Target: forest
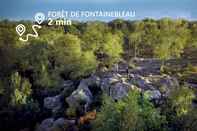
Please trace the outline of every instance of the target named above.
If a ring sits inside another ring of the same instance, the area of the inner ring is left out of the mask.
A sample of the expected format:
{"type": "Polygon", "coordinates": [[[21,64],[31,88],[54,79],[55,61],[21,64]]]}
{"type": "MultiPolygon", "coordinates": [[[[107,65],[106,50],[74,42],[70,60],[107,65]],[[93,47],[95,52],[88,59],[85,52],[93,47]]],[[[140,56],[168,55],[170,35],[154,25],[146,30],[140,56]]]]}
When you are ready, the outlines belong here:
{"type": "Polygon", "coordinates": [[[31,26],[35,23],[31,21],[20,21],[0,20],[0,130],[3,131],[197,131],[197,22],[180,19],[163,18],[159,20],[149,19],[130,21],[118,19],[109,22],[93,21],[81,22],[73,20],[72,25],[64,26],[48,26],[45,21],[42,25],[42,29],[38,30],[39,38],[32,38],[27,42],[22,42],[18,40],[18,36],[14,28],[20,23],[25,24],[27,32],[32,32],[31,26]]]}

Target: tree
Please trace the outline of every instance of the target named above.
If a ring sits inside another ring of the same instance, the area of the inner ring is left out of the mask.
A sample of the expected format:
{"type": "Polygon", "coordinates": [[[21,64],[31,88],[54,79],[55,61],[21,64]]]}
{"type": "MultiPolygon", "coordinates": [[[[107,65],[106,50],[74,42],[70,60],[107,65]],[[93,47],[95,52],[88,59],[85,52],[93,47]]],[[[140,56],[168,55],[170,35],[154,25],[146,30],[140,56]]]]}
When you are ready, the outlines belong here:
{"type": "Polygon", "coordinates": [[[131,33],[129,36],[129,55],[130,57],[132,52],[131,48],[133,47],[134,53],[134,57],[136,58],[138,53],[137,53],[139,48],[139,44],[140,45],[142,41],[142,37],[140,32],[133,32],[135,33],[131,33]]]}
{"type": "Polygon", "coordinates": [[[128,37],[129,43],[128,42],[129,50],[129,56],[131,56],[132,51],[134,52],[134,57],[137,57],[139,51],[139,47],[141,43],[142,44],[144,32],[143,28],[144,30],[144,23],[142,22],[135,22],[133,25],[133,29],[132,33],[130,33],[128,37]],[[130,49],[134,49],[132,50],[130,49]]]}
{"type": "Polygon", "coordinates": [[[103,55],[103,57],[102,62],[106,65],[110,66],[116,62],[121,59],[121,56],[123,52],[123,47],[122,45],[123,41],[122,43],[122,38],[121,38],[117,35],[113,35],[109,33],[110,34],[106,34],[104,38],[104,42],[99,49],[99,53],[103,55]]]}
{"type": "Polygon", "coordinates": [[[104,26],[106,25],[100,22],[88,22],[85,29],[84,33],[82,34],[82,38],[83,42],[82,45],[82,49],[86,51],[91,51],[96,52],[100,46],[103,42],[103,38],[107,32],[107,26],[104,26]]]}
{"type": "Polygon", "coordinates": [[[126,34],[128,33],[130,28],[129,27],[130,23],[129,25],[129,21],[125,21],[121,19],[116,19],[114,20],[110,22],[109,22],[108,26],[113,30],[111,31],[117,32],[115,31],[120,31],[126,34]]]}
{"type": "Polygon", "coordinates": [[[72,74],[71,72],[71,77],[75,79],[78,78],[88,76],[95,71],[97,67],[97,63],[98,63],[96,59],[96,57],[93,52],[89,51],[85,51],[87,52],[83,52],[81,56],[75,66],[75,70],[73,70],[72,74]]]}
{"type": "Polygon", "coordinates": [[[57,85],[58,84],[58,80],[60,80],[59,76],[58,75],[58,71],[57,73],[54,66],[53,68],[52,57],[52,49],[51,45],[48,44],[47,41],[41,39],[38,39],[30,41],[30,44],[26,45],[22,48],[20,50],[20,59],[19,63],[20,71],[24,73],[26,77],[27,77],[31,80],[34,85],[34,86],[41,87],[45,87],[45,88],[49,87],[53,87],[57,85]]]}
{"type": "Polygon", "coordinates": [[[19,106],[27,103],[28,101],[28,99],[31,93],[31,85],[27,79],[23,79],[18,73],[19,72],[16,72],[12,74],[11,79],[11,88],[13,91],[11,94],[11,105],[14,106],[19,106]]]}
{"type": "Polygon", "coordinates": [[[192,35],[191,40],[192,45],[195,45],[193,46],[197,48],[197,36],[196,38],[197,34],[197,23],[193,23],[190,28],[191,32],[191,37],[192,35]]]}
{"type": "Polygon", "coordinates": [[[162,19],[159,24],[160,28],[160,34],[159,34],[155,53],[156,55],[157,56],[162,59],[168,59],[173,57],[174,58],[179,58],[183,50],[187,43],[188,39],[190,35],[189,31],[187,28],[188,25],[183,22],[182,20],[176,21],[173,22],[172,20],[168,19],[162,19]],[[165,54],[164,52],[165,50],[165,54]]]}
{"type": "Polygon", "coordinates": [[[163,61],[168,59],[171,58],[171,54],[170,49],[172,42],[172,37],[165,36],[167,37],[161,36],[163,38],[157,38],[160,39],[158,44],[155,46],[154,51],[155,56],[163,61]]]}
{"type": "Polygon", "coordinates": [[[80,39],[76,36],[70,34],[66,34],[59,37],[55,40],[53,47],[52,55],[54,58],[54,64],[55,68],[59,68],[61,70],[65,70],[69,72],[69,70],[72,70],[73,64],[74,64],[78,61],[80,57],[82,52],[81,51],[81,47],[80,43],[81,43],[80,39]]]}
{"type": "Polygon", "coordinates": [[[101,108],[100,113],[97,113],[97,117],[93,124],[93,130],[98,131],[120,131],[119,122],[120,124],[120,114],[116,108],[115,103],[112,99],[112,98],[106,96],[108,95],[104,95],[103,100],[103,104],[101,108]]]}
{"type": "Polygon", "coordinates": [[[97,67],[97,63],[96,58],[93,52],[94,51],[82,51],[81,42],[81,40],[76,36],[70,34],[66,34],[68,35],[62,36],[57,38],[53,47],[53,55],[54,59],[55,67],[56,68],[66,75],[64,76],[73,79],[79,78],[82,76],[86,76],[93,72],[96,68],[97,67]]]}
{"type": "Polygon", "coordinates": [[[163,70],[164,62],[165,60],[173,58],[180,58],[187,43],[189,38],[190,34],[187,28],[188,25],[186,24],[182,21],[173,21],[169,19],[163,19],[159,21],[159,25],[160,29],[159,33],[157,36],[156,44],[155,45],[153,51],[154,49],[154,56],[162,60],[162,63],[161,70],[163,70]]]}
{"type": "Polygon", "coordinates": [[[17,52],[16,45],[17,41],[16,36],[17,36],[15,32],[15,28],[13,23],[8,21],[0,21],[0,76],[4,77],[4,76],[9,74],[10,75],[15,65],[16,59],[17,61],[16,52],[17,52]]]}

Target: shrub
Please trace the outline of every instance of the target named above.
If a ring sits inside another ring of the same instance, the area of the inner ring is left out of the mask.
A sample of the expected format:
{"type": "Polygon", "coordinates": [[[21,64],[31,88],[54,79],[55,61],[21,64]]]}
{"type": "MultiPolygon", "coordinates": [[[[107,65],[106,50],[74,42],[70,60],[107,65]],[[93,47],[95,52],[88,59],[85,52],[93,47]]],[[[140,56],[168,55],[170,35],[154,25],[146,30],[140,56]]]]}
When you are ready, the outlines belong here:
{"type": "Polygon", "coordinates": [[[178,116],[180,116],[186,114],[190,109],[192,104],[192,100],[196,97],[195,96],[192,90],[192,89],[189,88],[185,86],[183,86],[181,87],[177,89],[177,88],[172,90],[170,95],[168,101],[169,104],[171,109],[174,110],[177,115],[178,116]]]}
{"type": "Polygon", "coordinates": [[[131,131],[142,130],[146,131],[153,130],[151,131],[158,130],[165,130],[161,128],[164,123],[165,125],[165,117],[161,115],[160,114],[159,112],[147,99],[140,95],[141,94],[137,91],[133,91],[129,93],[129,95],[122,100],[115,102],[110,98],[105,96],[104,98],[104,102],[100,112],[98,113],[97,118],[93,123],[95,131],[131,131]]]}
{"type": "Polygon", "coordinates": [[[184,131],[184,129],[188,128],[188,123],[192,124],[193,119],[196,119],[196,115],[192,113],[194,113],[192,105],[192,100],[195,98],[193,90],[189,88],[186,86],[181,86],[181,87],[173,89],[170,93],[166,103],[163,109],[162,107],[162,111],[165,115],[168,122],[168,127],[172,129],[173,130],[177,130],[184,131]],[[192,118],[189,118],[190,117],[192,118]]]}

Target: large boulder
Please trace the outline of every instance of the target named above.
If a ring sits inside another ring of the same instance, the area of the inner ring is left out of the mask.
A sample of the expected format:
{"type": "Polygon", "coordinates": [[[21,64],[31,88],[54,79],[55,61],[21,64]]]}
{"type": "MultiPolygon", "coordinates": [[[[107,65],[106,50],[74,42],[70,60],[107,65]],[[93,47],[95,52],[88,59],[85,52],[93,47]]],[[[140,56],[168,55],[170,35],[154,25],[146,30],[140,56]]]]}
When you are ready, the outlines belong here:
{"type": "Polygon", "coordinates": [[[60,94],[63,98],[68,97],[75,89],[74,83],[70,80],[66,80],[68,81],[64,81],[62,85],[62,89],[61,87],[62,91],[60,94]]]}
{"type": "Polygon", "coordinates": [[[55,118],[49,118],[44,120],[43,120],[40,125],[36,128],[36,131],[77,131],[77,129],[75,125],[76,121],[75,123],[75,120],[67,120],[64,118],[59,118],[56,120],[53,119],[55,118]]]}
{"type": "Polygon", "coordinates": [[[126,96],[127,96],[127,95],[130,89],[131,90],[132,89],[131,85],[127,84],[129,83],[121,82],[123,83],[119,82],[115,84],[110,87],[110,95],[114,100],[118,100],[126,96]]]}
{"type": "Polygon", "coordinates": [[[61,110],[62,105],[61,100],[61,95],[56,95],[58,96],[48,97],[44,98],[44,107],[47,109],[52,110],[53,113],[54,111],[54,113],[58,111],[60,108],[61,110]]]}
{"type": "Polygon", "coordinates": [[[167,75],[163,75],[165,76],[161,76],[161,77],[156,83],[157,87],[160,91],[164,97],[167,97],[172,89],[173,89],[180,86],[178,80],[174,77],[169,76],[167,75]]]}
{"type": "Polygon", "coordinates": [[[139,88],[143,90],[151,90],[155,88],[152,83],[153,82],[149,81],[149,79],[140,75],[136,74],[130,74],[130,79],[131,79],[130,83],[135,85],[139,88]]]}
{"type": "Polygon", "coordinates": [[[53,118],[49,118],[44,120],[43,120],[41,124],[37,127],[36,131],[52,131],[53,124],[54,120],[53,118]]]}
{"type": "Polygon", "coordinates": [[[159,90],[148,90],[144,92],[145,97],[148,97],[148,99],[153,100],[160,100],[162,96],[159,90]]]}
{"type": "Polygon", "coordinates": [[[69,105],[69,107],[74,108],[78,108],[82,106],[82,107],[87,108],[92,102],[93,97],[91,92],[87,86],[86,88],[82,87],[84,88],[79,88],[73,92],[70,96],[66,98],[66,101],[69,105]]]}
{"type": "Polygon", "coordinates": [[[107,94],[110,94],[110,89],[111,85],[112,85],[121,81],[122,76],[120,74],[116,73],[111,73],[113,74],[109,73],[108,75],[104,76],[101,80],[101,85],[100,83],[101,90],[107,94]]]}
{"type": "Polygon", "coordinates": [[[74,90],[70,96],[66,98],[66,102],[67,102],[70,108],[75,108],[73,109],[81,108],[83,107],[85,111],[92,102],[93,101],[93,97],[92,92],[91,92],[89,87],[93,87],[95,86],[100,87],[100,78],[98,76],[94,75],[90,76],[90,77],[86,79],[82,79],[80,82],[80,83],[75,91],[74,90]]]}
{"type": "Polygon", "coordinates": [[[89,76],[88,82],[88,86],[95,86],[99,87],[100,86],[100,82],[101,80],[98,76],[94,75],[93,74],[90,78],[89,76]]]}
{"type": "Polygon", "coordinates": [[[92,86],[100,86],[100,78],[98,76],[94,75],[90,76],[89,78],[85,79],[83,79],[81,80],[79,85],[78,88],[82,88],[80,89],[85,88],[92,86]]]}

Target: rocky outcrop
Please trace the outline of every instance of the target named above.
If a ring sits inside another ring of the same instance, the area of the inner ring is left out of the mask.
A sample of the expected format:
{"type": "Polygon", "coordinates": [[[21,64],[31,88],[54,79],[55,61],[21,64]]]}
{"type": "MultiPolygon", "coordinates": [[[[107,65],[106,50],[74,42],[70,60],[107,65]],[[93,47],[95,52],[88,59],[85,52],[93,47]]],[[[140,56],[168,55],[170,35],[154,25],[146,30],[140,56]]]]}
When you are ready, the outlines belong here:
{"type": "MultiPolygon", "coordinates": [[[[76,111],[80,110],[85,114],[89,107],[94,101],[96,97],[95,96],[95,89],[99,88],[102,92],[110,96],[115,100],[119,100],[128,95],[128,92],[134,89],[141,91],[144,96],[153,101],[157,104],[161,104],[162,99],[168,96],[171,89],[179,86],[178,80],[174,77],[160,73],[159,66],[160,65],[159,61],[146,61],[145,65],[143,64],[143,60],[138,60],[138,66],[134,67],[131,70],[127,69],[129,66],[125,64],[125,63],[117,67],[111,71],[107,71],[102,73],[95,74],[86,79],[82,79],[77,87],[74,86],[73,82],[69,80],[64,82],[62,88],[62,92],[58,95],[51,97],[46,97],[44,100],[44,107],[55,112],[62,108],[64,103],[63,104],[62,100],[68,104],[70,110],[65,109],[69,118],[73,118],[72,113],[76,111]],[[155,65],[151,66],[152,63],[155,63],[155,65]],[[71,117],[69,117],[69,111],[71,117]]],[[[60,118],[56,120],[50,118],[45,120],[40,124],[39,129],[46,131],[50,131],[55,128],[62,129],[62,125],[66,124],[73,126],[69,126],[72,130],[76,129],[77,130],[73,124],[68,124],[73,122],[63,119],[65,118],[60,118]]]]}
{"type": "Polygon", "coordinates": [[[110,74],[101,79],[101,87],[102,91],[110,96],[115,99],[120,99],[125,96],[127,95],[128,91],[133,89],[136,88],[137,88],[143,92],[147,91],[151,91],[152,93],[150,94],[155,94],[155,93],[159,94],[159,93],[163,96],[167,96],[169,92],[171,89],[179,86],[178,80],[176,78],[168,76],[169,75],[154,75],[144,76],[137,74],[133,74],[131,73],[127,75],[123,75],[116,73],[118,74],[113,73],[112,75],[110,72],[110,74]]]}

